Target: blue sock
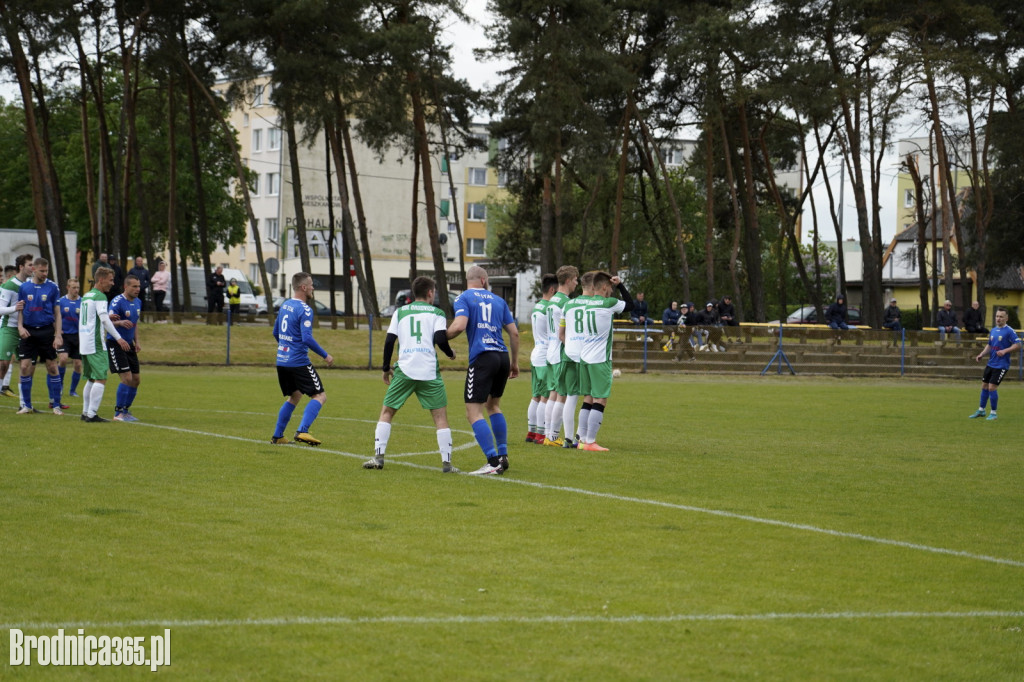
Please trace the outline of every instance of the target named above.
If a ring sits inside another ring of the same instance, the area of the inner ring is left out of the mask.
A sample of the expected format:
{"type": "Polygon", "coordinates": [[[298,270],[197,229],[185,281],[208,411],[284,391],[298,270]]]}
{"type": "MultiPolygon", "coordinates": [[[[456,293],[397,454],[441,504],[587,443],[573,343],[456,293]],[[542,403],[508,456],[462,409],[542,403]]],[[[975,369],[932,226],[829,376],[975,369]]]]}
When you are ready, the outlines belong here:
{"type": "Polygon", "coordinates": [[[989,395],[989,399],[991,410],[991,412],[996,412],[997,408],[998,398],[998,392],[994,390],[990,390],[989,395]]]}
{"type": "Polygon", "coordinates": [[[984,411],[985,408],[990,396],[990,392],[986,389],[981,389],[980,405],[979,410],[984,411]]]}
{"type": "Polygon", "coordinates": [[[77,392],[78,385],[81,378],[81,372],[73,371],[72,376],[70,390],[71,394],[77,392]]]}
{"type": "Polygon", "coordinates": [[[22,376],[20,379],[20,388],[22,400],[27,407],[32,407],[31,397],[32,385],[32,375],[27,376],[22,376]]]}
{"type": "Polygon", "coordinates": [[[119,383],[116,390],[115,405],[115,411],[120,411],[124,408],[126,396],[127,384],[119,383]]]}
{"type": "Polygon", "coordinates": [[[284,431],[294,411],[296,406],[289,401],[285,401],[279,412],[277,423],[275,428],[274,437],[279,438],[283,437],[284,431]]]}
{"type": "Polygon", "coordinates": [[[507,455],[508,448],[507,445],[507,423],[503,413],[495,413],[490,416],[490,424],[496,443],[497,455],[507,455]]]}
{"type": "Polygon", "coordinates": [[[66,371],[66,367],[58,367],[58,374],[61,381],[62,387],[65,377],[66,371]]]}
{"type": "Polygon", "coordinates": [[[487,420],[482,418],[471,425],[477,442],[484,454],[489,460],[497,455],[493,434],[487,420]]]}
{"type": "Polygon", "coordinates": [[[126,410],[131,407],[133,403],[138,391],[138,387],[127,387],[125,400],[124,407],[126,410]]]}
{"type": "Polygon", "coordinates": [[[302,419],[297,432],[303,433],[307,433],[320,412],[322,405],[318,400],[310,400],[303,413],[302,419]]]}
{"type": "Polygon", "coordinates": [[[47,382],[50,400],[51,403],[55,406],[59,406],[61,401],[62,387],[62,378],[58,375],[47,375],[47,382]]]}

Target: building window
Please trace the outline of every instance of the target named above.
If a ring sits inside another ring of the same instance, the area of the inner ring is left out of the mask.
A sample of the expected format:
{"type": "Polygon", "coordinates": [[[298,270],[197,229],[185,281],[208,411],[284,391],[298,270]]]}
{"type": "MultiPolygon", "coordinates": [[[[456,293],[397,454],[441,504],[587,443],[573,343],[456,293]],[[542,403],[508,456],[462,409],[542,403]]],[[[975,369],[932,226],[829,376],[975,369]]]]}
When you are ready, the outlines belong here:
{"type": "Polygon", "coordinates": [[[279,218],[265,218],[265,239],[275,242],[279,240],[279,218]]]}
{"type": "Polygon", "coordinates": [[[913,191],[909,189],[906,189],[904,195],[904,207],[909,208],[914,206],[914,198],[913,191]]]}
{"type": "Polygon", "coordinates": [[[267,173],[266,176],[267,180],[266,187],[268,196],[278,196],[280,189],[280,173],[267,173]]]}
{"type": "Polygon", "coordinates": [[[253,129],[252,134],[252,152],[262,152],[262,129],[253,129]]]}
{"type": "Polygon", "coordinates": [[[469,185],[486,186],[487,182],[487,168],[469,168],[469,185]]]}
{"type": "Polygon", "coordinates": [[[268,128],[268,149],[273,151],[281,149],[281,129],[274,127],[268,128]]]}
{"type": "Polygon", "coordinates": [[[467,256],[477,256],[479,257],[486,256],[485,239],[475,239],[471,238],[466,240],[466,252],[467,256]]]}
{"type": "Polygon", "coordinates": [[[498,187],[506,187],[508,183],[508,171],[504,170],[499,170],[497,176],[497,181],[498,187]]]}
{"type": "Polygon", "coordinates": [[[264,103],[265,85],[255,85],[253,92],[253,106],[256,107],[262,106],[264,103]]]}
{"type": "Polygon", "coordinates": [[[246,260],[246,246],[241,244],[239,254],[239,259],[242,261],[246,260]]]}
{"type": "Polygon", "coordinates": [[[253,177],[253,182],[250,188],[250,192],[252,196],[256,197],[260,196],[260,174],[254,172],[253,177]]]}
{"type": "Polygon", "coordinates": [[[474,221],[486,221],[486,205],[481,203],[469,203],[466,205],[467,215],[467,220],[474,221]]]}
{"type": "Polygon", "coordinates": [[[937,261],[935,265],[935,273],[938,277],[943,275],[944,257],[944,248],[938,248],[936,252],[936,257],[937,261]]]}
{"type": "Polygon", "coordinates": [[[250,264],[250,268],[249,277],[250,281],[254,283],[261,283],[260,273],[258,268],[258,264],[250,264]]]}
{"type": "Polygon", "coordinates": [[[243,127],[248,127],[249,125],[250,118],[248,113],[244,113],[243,116],[243,127]]]}
{"type": "Polygon", "coordinates": [[[448,232],[453,234],[457,232],[457,224],[454,222],[448,222],[447,224],[448,232]]]}
{"type": "Polygon", "coordinates": [[[662,157],[666,165],[682,165],[683,161],[683,155],[682,150],[671,148],[662,148],[661,151],[662,157]]]}

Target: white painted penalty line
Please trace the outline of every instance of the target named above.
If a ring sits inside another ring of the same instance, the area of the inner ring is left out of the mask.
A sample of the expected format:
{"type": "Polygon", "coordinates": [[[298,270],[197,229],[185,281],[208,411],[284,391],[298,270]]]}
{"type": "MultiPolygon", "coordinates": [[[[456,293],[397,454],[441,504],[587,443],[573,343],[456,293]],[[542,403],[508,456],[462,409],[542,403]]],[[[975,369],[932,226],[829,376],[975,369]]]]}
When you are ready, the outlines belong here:
{"type": "MultiPolygon", "coordinates": [[[[721,510],[621,495],[567,486],[561,486],[517,479],[505,476],[488,476],[483,478],[540,489],[566,492],[598,498],[666,508],[797,530],[896,547],[1004,565],[1024,568],[1024,561],[1009,559],[867,535],[759,517],[721,510]]],[[[262,445],[264,441],[234,436],[140,422],[135,426],[145,426],[199,435],[223,438],[262,445]]],[[[320,448],[321,451],[342,456],[365,459],[367,455],[320,448]]],[[[398,461],[394,465],[434,471],[436,467],[398,461]]],[[[473,446],[472,442],[460,449],[473,446]]]]}
{"type": "Polygon", "coordinates": [[[1010,611],[980,610],[958,612],[954,611],[820,612],[729,614],[676,614],[662,615],[640,614],[617,616],[606,615],[522,616],[481,615],[477,616],[393,616],[359,617],[333,616],[308,617],[304,616],[242,619],[137,620],[110,622],[77,621],[59,622],[36,622],[0,624],[0,629],[43,630],[84,628],[101,629],[121,629],[151,627],[180,628],[329,625],[419,625],[506,624],[560,625],[565,624],[655,624],[689,622],[734,622],[813,621],[942,619],[958,620],[977,619],[1011,619],[1024,618],[1024,611],[1010,611]]]}

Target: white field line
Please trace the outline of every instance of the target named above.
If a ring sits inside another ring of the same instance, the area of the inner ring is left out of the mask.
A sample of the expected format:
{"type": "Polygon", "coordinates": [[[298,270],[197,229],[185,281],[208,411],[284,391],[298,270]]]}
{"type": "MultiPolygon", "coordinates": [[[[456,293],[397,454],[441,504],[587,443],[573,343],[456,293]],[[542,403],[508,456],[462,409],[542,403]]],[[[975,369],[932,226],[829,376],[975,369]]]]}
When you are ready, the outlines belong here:
{"type": "Polygon", "coordinates": [[[963,620],[970,619],[1013,619],[1024,618],[1024,611],[890,611],[886,612],[814,612],[731,614],[638,614],[618,616],[608,615],[541,615],[535,616],[495,615],[467,616],[381,616],[371,617],[315,616],[276,617],[243,619],[207,619],[167,620],[147,619],[106,622],[84,621],[9,623],[0,624],[0,629],[45,630],[87,628],[103,630],[150,627],[179,628],[325,625],[420,625],[505,624],[559,625],[566,624],[650,624],[706,622],[827,621],[937,619],[963,620]]]}
{"type": "MultiPolygon", "coordinates": [[[[721,510],[621,495],[567,486],[561,486],[530,481],[503,476],[488,476],[484,478],[507,484],[513,484],[623,502],[666,508],[791,529],[926,552],[1004,565],[1024,568],[1024,561],[1003,558],[891,539],[748,515],[721,510]]],[[[263,445],[265,441],[148,423],[140,422],[135,425],[163,429],[204,436],[222,438],[263,445]]],[[[324,448],[319,451],[346,457],[365,459],[368,455],[324,448]]],[[[426,470],[435,471],[436,467],[401,461],[391,464],[426,470]]],[[[467,445],[459,446],[459,450],[474,446],[475,442],[471,441],[467,445]]]]}

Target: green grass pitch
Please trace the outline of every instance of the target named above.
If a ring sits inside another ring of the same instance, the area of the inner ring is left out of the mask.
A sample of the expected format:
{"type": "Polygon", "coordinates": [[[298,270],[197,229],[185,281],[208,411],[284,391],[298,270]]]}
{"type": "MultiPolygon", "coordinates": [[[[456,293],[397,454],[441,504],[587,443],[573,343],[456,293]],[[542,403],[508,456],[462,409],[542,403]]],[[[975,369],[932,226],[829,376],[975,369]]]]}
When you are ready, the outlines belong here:
{"type": "MultiPolygon", "coordinates": [[[[525,444],[528,375],[511,382],[503,403],[510,424],[511,468],[504,478],[442,475],[430,416],[413,400],[397,415],[384,471],[363,471],[385,388],[377,372],[324,371],[328,402],[312,431],[323,447],[268,445],[280,400],[273,368],[144,368],[133,424],[86,424],[78,421],[79,399],[67,416],[15,415],[16,401],[0,398],[0,525],[3,529],[0,568],[0,679],[141,678],[149,669],[10,667],[8,629],[46,636],[83,627],[90,634],[146,636],[172,630],[172,663],[159,674],[175,679],[485,680],[1024,679],[1024,468],[1021,455],[1024,391],[1014,376],[1002,385],[999,421],[967,420],[977,405],[979,384],[774,377],[734,379],[626,375],[616,382],[599,440],[610,453],[585,453],[525,444]]],[[[462,373],[446,373],[457,466],[468,471],[482,465],[460,402],[462,373]]],[[[101,413],[111,417],[114,382],[110,383],[101,413]]]]}

